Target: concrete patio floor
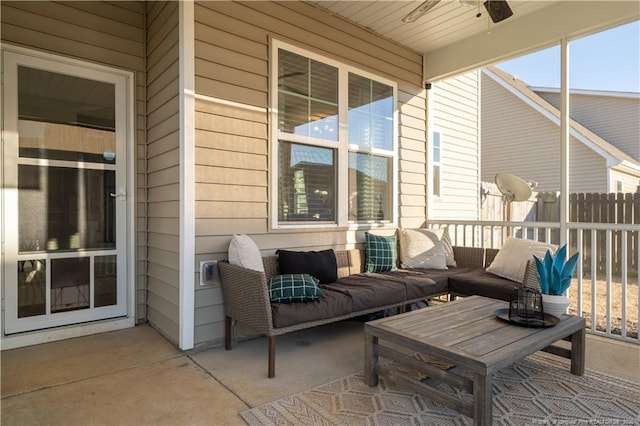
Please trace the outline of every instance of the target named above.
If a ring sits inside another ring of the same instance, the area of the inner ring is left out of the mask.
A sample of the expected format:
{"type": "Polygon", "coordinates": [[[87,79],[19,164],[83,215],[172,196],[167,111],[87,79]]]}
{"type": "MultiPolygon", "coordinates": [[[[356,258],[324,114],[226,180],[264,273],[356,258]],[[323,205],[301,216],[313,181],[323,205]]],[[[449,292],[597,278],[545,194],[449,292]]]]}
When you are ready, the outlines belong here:
{"type": "MultiPolygon", "coordinates": [[[[277,338],[276,379],[267,379],[267,347],[265,337],[241,342],[231,351],[217,348],[195,353],[185,353],[178,350],[147,324],[130,329],[5,351],[1,355],[1,425],[244,425],[238,413],[249,408],[363,370],[362,322],[346,321],[308,330],[304,330],[277,338]]],[[[640,346],[589,335],[587,341],[587,368],[606,372],[640,381],[640,346]]]]}

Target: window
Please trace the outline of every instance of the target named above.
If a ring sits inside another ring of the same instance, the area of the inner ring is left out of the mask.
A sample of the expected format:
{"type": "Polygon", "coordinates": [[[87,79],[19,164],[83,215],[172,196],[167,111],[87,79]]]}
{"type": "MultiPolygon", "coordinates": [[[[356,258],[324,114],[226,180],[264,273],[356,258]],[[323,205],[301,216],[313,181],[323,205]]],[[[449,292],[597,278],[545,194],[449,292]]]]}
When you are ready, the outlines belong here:
{"type": "Polygon", "coordinates": [[[616,192],[620,193],[623,192],[623,184],[622,180],[616,180],[616,192]]]}
{"type": "Polygon", "coordinates": [[[272,115],[274,124],[272,138],[274,148],[273,169],[272,217],[274,228],[296,226],[346,226],[350,224],[383,223],[395,224],[396,148],[396,88],[393,83],[328,59],[279,42],[274,41],[273,48],[272,115]]]}
{"type": "Polygon", "coordinates": [[[433,132],[432,153],[432,164],[433,168],[432,191],[434,196],[441,196],[441,137],[440,132],[433,132]]]}

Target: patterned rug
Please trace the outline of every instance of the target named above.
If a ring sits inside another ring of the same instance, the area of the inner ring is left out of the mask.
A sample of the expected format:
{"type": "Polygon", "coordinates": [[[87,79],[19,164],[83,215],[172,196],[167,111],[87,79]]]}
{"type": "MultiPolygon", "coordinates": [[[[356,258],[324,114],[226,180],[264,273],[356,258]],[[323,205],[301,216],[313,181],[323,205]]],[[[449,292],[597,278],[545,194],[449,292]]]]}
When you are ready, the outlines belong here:
{"type": "MultiPolygon", "coordinates": [[[[640,425],[640,383],[589,370],[582,377],[570,374],[568,360],[551,358],[545,354],[534,354],[493,376],[493,425],[601,424],[640,425]]],[[[241,413],[244,420],[251,425],[472,425],[472,419],[431,401],[404,388],[381,379],[378,386],[370,388],[364,383],[362,374],[355,374],[297,394],[274,401],[241,413]]],[[[441,389],[453,392],[461,399],[471,400],[470,395],[454,391],[448,386],[440,385],[441,389]]]]}

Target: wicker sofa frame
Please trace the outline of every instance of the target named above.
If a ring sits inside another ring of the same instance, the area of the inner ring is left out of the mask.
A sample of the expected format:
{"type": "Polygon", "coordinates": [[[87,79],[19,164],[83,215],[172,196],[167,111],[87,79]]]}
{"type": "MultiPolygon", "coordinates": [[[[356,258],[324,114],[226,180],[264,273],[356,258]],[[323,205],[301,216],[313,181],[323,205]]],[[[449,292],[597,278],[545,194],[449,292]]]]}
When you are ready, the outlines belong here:
{"type": "MultiPolygon", "coordinates": [[[[408,304],[447,294],[453,297],[465,295],[447,292],[424,294],[419,297],[405,300],[401,302],[378,306],[369,309],[354,311],[348,314],[312,321],[307,321],[284,327],[274,327],[272,308],[268,292],[268,280],[278,274],[278,256],[268,256],[263,258],[264,272],[251,270],[221,261],[219,265],[224,300],[225,318],[225,346],[228,351],[233,347],[234,325],[239,324],[249,328],[257,334],[267,336],[268,340],[268,378],[275,378],[275,336],[360,316],[371,313],[397,307],[403,313],[408,304]]],[[[481,270],[493,260],[498,250],[466,247],[454,247],[454,256],[459,267],[474,268],[481,270]]],[[[364,254],[361,250],[336,251],[339,279],[353,274],[362,273],[364,254]]]]}

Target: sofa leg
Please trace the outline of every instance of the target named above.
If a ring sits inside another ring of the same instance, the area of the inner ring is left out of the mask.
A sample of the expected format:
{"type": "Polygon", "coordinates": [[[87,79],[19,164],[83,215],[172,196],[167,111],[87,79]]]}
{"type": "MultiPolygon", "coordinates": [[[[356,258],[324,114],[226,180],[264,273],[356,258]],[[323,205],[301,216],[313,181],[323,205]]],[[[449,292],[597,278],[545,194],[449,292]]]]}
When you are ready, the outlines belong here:
{"type": "Polygon", "coordinates": [[[232,349],[233,339],[233,321],[231,317],[225,316],[225,348],[226,350],[230,350],[232,349]]]}
{"type": "Polygon", "coordinates": [[[404,304],[399,307],[399,313],[401,314],[406,312],[406,309],[407,305],[404,305],[404,304]]]}
{"type": "Polygon", "coordinates": [[[268,336],[268,378],[275,378],[275,336],[268,336]]]}

